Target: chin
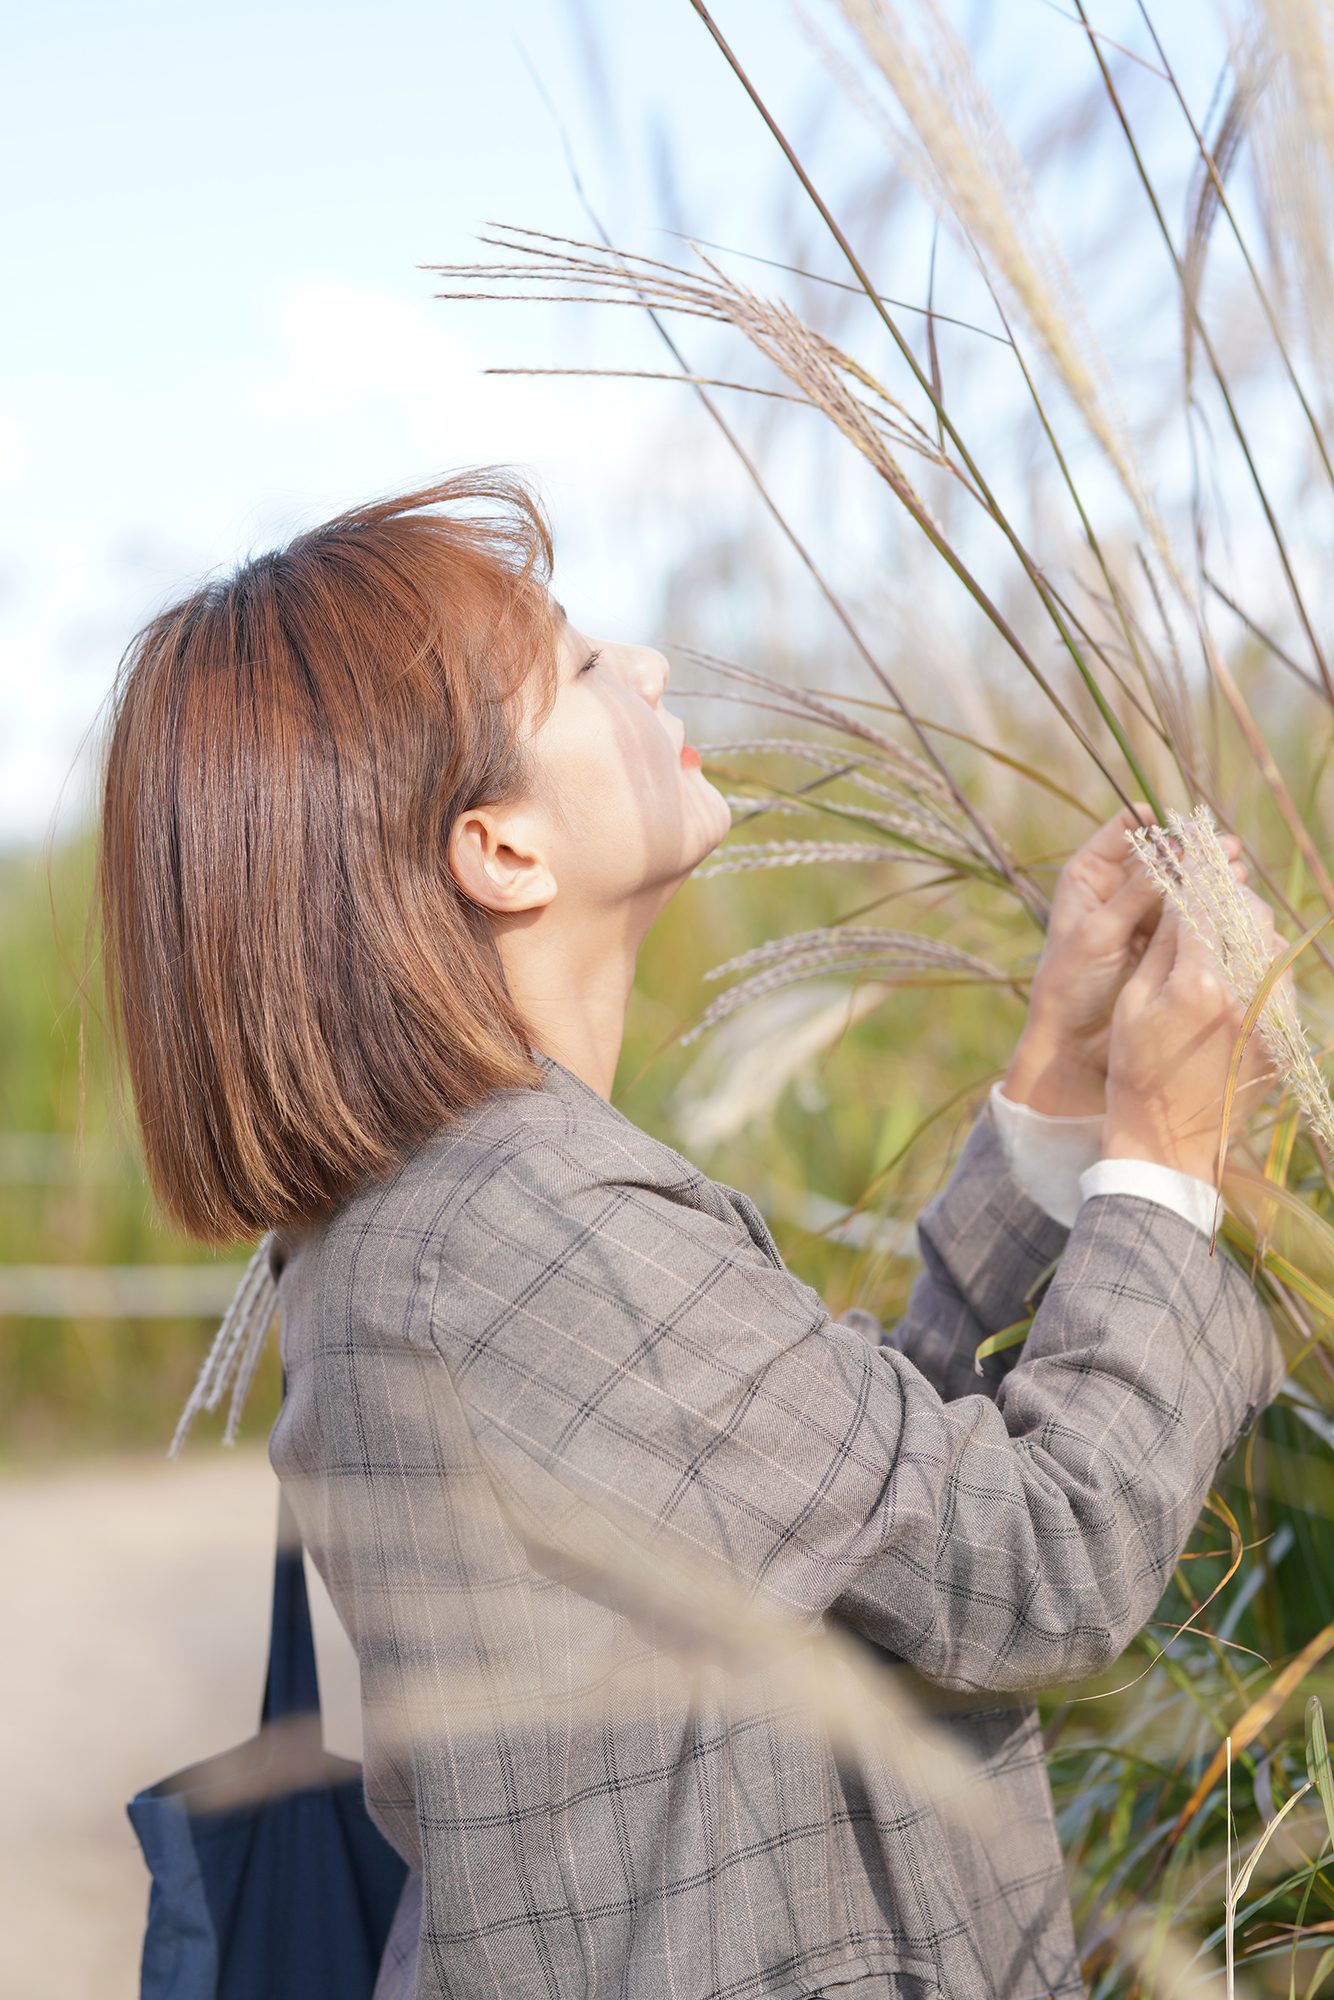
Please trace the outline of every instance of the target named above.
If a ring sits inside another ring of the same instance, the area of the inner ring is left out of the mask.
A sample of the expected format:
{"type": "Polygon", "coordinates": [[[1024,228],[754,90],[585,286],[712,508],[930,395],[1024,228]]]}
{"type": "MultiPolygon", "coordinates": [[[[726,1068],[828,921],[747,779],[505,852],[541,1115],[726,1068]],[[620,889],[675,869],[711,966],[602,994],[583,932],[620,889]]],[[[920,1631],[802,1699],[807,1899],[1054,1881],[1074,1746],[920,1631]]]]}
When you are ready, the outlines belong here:
{"type": "Polygon", "coordinates": [[[720,832],[702,829],[697,838],[685,843],[680,860],[644,886],[665,892],[665,899],[669,899],[680,889],[693,873],[718,848],[727,829],[720,832]]]}
{"type": "Polygon", "coordinates": [[[706,779],[701,776],[700,783],[710,809],[707,827],[702,836],[704,843],[691,866],[697,865],[718,847],[731,829],[732,823],[731,811],[721,793],[706,779]]]}
{"type": "Polygon", "coordinates": [[[717,850],[731,828],[731,814],[722,798],[716,792],[717,812],[712,824],[705,824],[700,828],[699,835],[688,863],[688,870],[693,870],[717,850]]]}
{"type": "Polygon", "coordinates": [[[717,849],[731,828],[731,814],[721,794],[705,779],[687,787],[687,809],[678,819],[676,859],[660,869],[652,866],[647,872],[644,887],[663,888],[670,895],[688,879],[691,873],[717,849]]]}

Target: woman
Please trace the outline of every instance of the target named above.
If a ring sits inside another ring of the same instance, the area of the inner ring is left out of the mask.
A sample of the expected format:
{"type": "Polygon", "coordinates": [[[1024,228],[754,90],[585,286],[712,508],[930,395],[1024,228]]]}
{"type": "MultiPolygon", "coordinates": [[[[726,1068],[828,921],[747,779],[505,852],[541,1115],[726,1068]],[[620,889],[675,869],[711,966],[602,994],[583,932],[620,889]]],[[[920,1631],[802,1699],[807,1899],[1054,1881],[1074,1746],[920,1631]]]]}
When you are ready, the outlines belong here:
{"type": "Polygon", "coordinates": [[[590,644],[547,594],[547,530],[520,486],[482,474],[347,515],[163,613],[133,648],[118,692],[106,769],[100,880],[108,972],[156,1195],[175,1220],[214,1241],[273,1228],[288,1390],[270,1452],[361,1661],[368,1803],[412,1870],[381,1975],[381,1996],[943,1996],[1027,2000],[1082,1991],[1034,1710],[1024,1693],[1108,1666],[1155,1607],[1220,1462],[1279,1385],[1280,1357],[1243,1273],[1210,1250],[1218,1105],[1239,1011],[1200,947],[1165,917],[1125,850],[1123,813],[1065,868],[1020,1047],[942,1195],[920,1217],[924,1271],[894,1335],[838,1324],[784,1267],[757,1209],[630,1125],[608,1103],[637,949],[654,916],[728,828],[728,813],[662,702],[667,665],[648,648],[590,644]],[[1024,1349],[975,1376],[972,1355],[1061,1257],[1024,1349]]]}

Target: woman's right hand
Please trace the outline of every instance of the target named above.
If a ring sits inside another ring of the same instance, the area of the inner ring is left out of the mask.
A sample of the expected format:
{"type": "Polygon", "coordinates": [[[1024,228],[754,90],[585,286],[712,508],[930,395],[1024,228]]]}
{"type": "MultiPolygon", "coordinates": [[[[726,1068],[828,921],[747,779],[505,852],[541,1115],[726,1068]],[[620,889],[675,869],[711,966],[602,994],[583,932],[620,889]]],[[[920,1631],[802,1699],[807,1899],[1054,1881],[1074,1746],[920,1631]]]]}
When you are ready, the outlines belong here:
{"type": "MultiPolygon", "coordinates": [[[[1223,1098],[1231,1059],[1245,1009],[1210,952],[1171,908],[1167,908],[1141,962],[1121,992],[1113,1015],[1102,1157],[1151,1161],[1211,1182],[1216,1174],[1223,1098]]],[[[1241,1116],[1272,1072],[1272,1061],[1258,1032],[1250,1038],[1240,1075],[1235,1108],[1241,1116]]],[[[1250,891],[1244,890],[1272,957],[1277,950],[1272,910],[1250,891]]]]}

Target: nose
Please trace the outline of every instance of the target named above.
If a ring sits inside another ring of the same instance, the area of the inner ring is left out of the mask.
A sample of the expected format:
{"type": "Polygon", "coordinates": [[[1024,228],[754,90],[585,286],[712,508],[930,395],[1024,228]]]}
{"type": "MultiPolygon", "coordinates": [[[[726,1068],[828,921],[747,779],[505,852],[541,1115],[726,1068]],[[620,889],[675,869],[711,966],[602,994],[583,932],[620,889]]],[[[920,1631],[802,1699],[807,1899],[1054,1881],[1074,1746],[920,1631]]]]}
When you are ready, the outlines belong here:
{"type": "Polygon", "coordinates": [[[668,662],[662,653],[653,648],[643,646],[623,645],[617,647],[616,669],[626,685],[639,695],[653,708],[659,704],[667,685],[670,671],[668,662]]]}

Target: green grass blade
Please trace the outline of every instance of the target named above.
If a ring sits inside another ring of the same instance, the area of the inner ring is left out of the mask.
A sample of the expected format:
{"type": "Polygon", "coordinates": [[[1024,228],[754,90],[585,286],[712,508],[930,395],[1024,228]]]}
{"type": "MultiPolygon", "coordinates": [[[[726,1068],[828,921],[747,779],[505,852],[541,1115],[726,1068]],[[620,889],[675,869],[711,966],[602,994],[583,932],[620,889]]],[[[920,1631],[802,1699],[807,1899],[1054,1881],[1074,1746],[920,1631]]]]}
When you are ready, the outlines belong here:
{"type": "Polygon", "coordinates": [[[1317,1695],[1312,1695],[1307,1702],[1305,1720],[1306,1763],[1310,1782],[1317,1788],[1325,1813],[1331,1840],[1334,1840],[1334,1781],[1322,1705],[1317,1695]]]}
{"type": "Polygon", "coordinates": [[[1007,1327],[980,1343],[975,1351],[974,1364],[976,1374],[982,1375],[982,1362],[991,1356],[1019,1344],[1025,1340],[1031,1329],[1034,1319],[1030,1316],[1007,1327]]]}

